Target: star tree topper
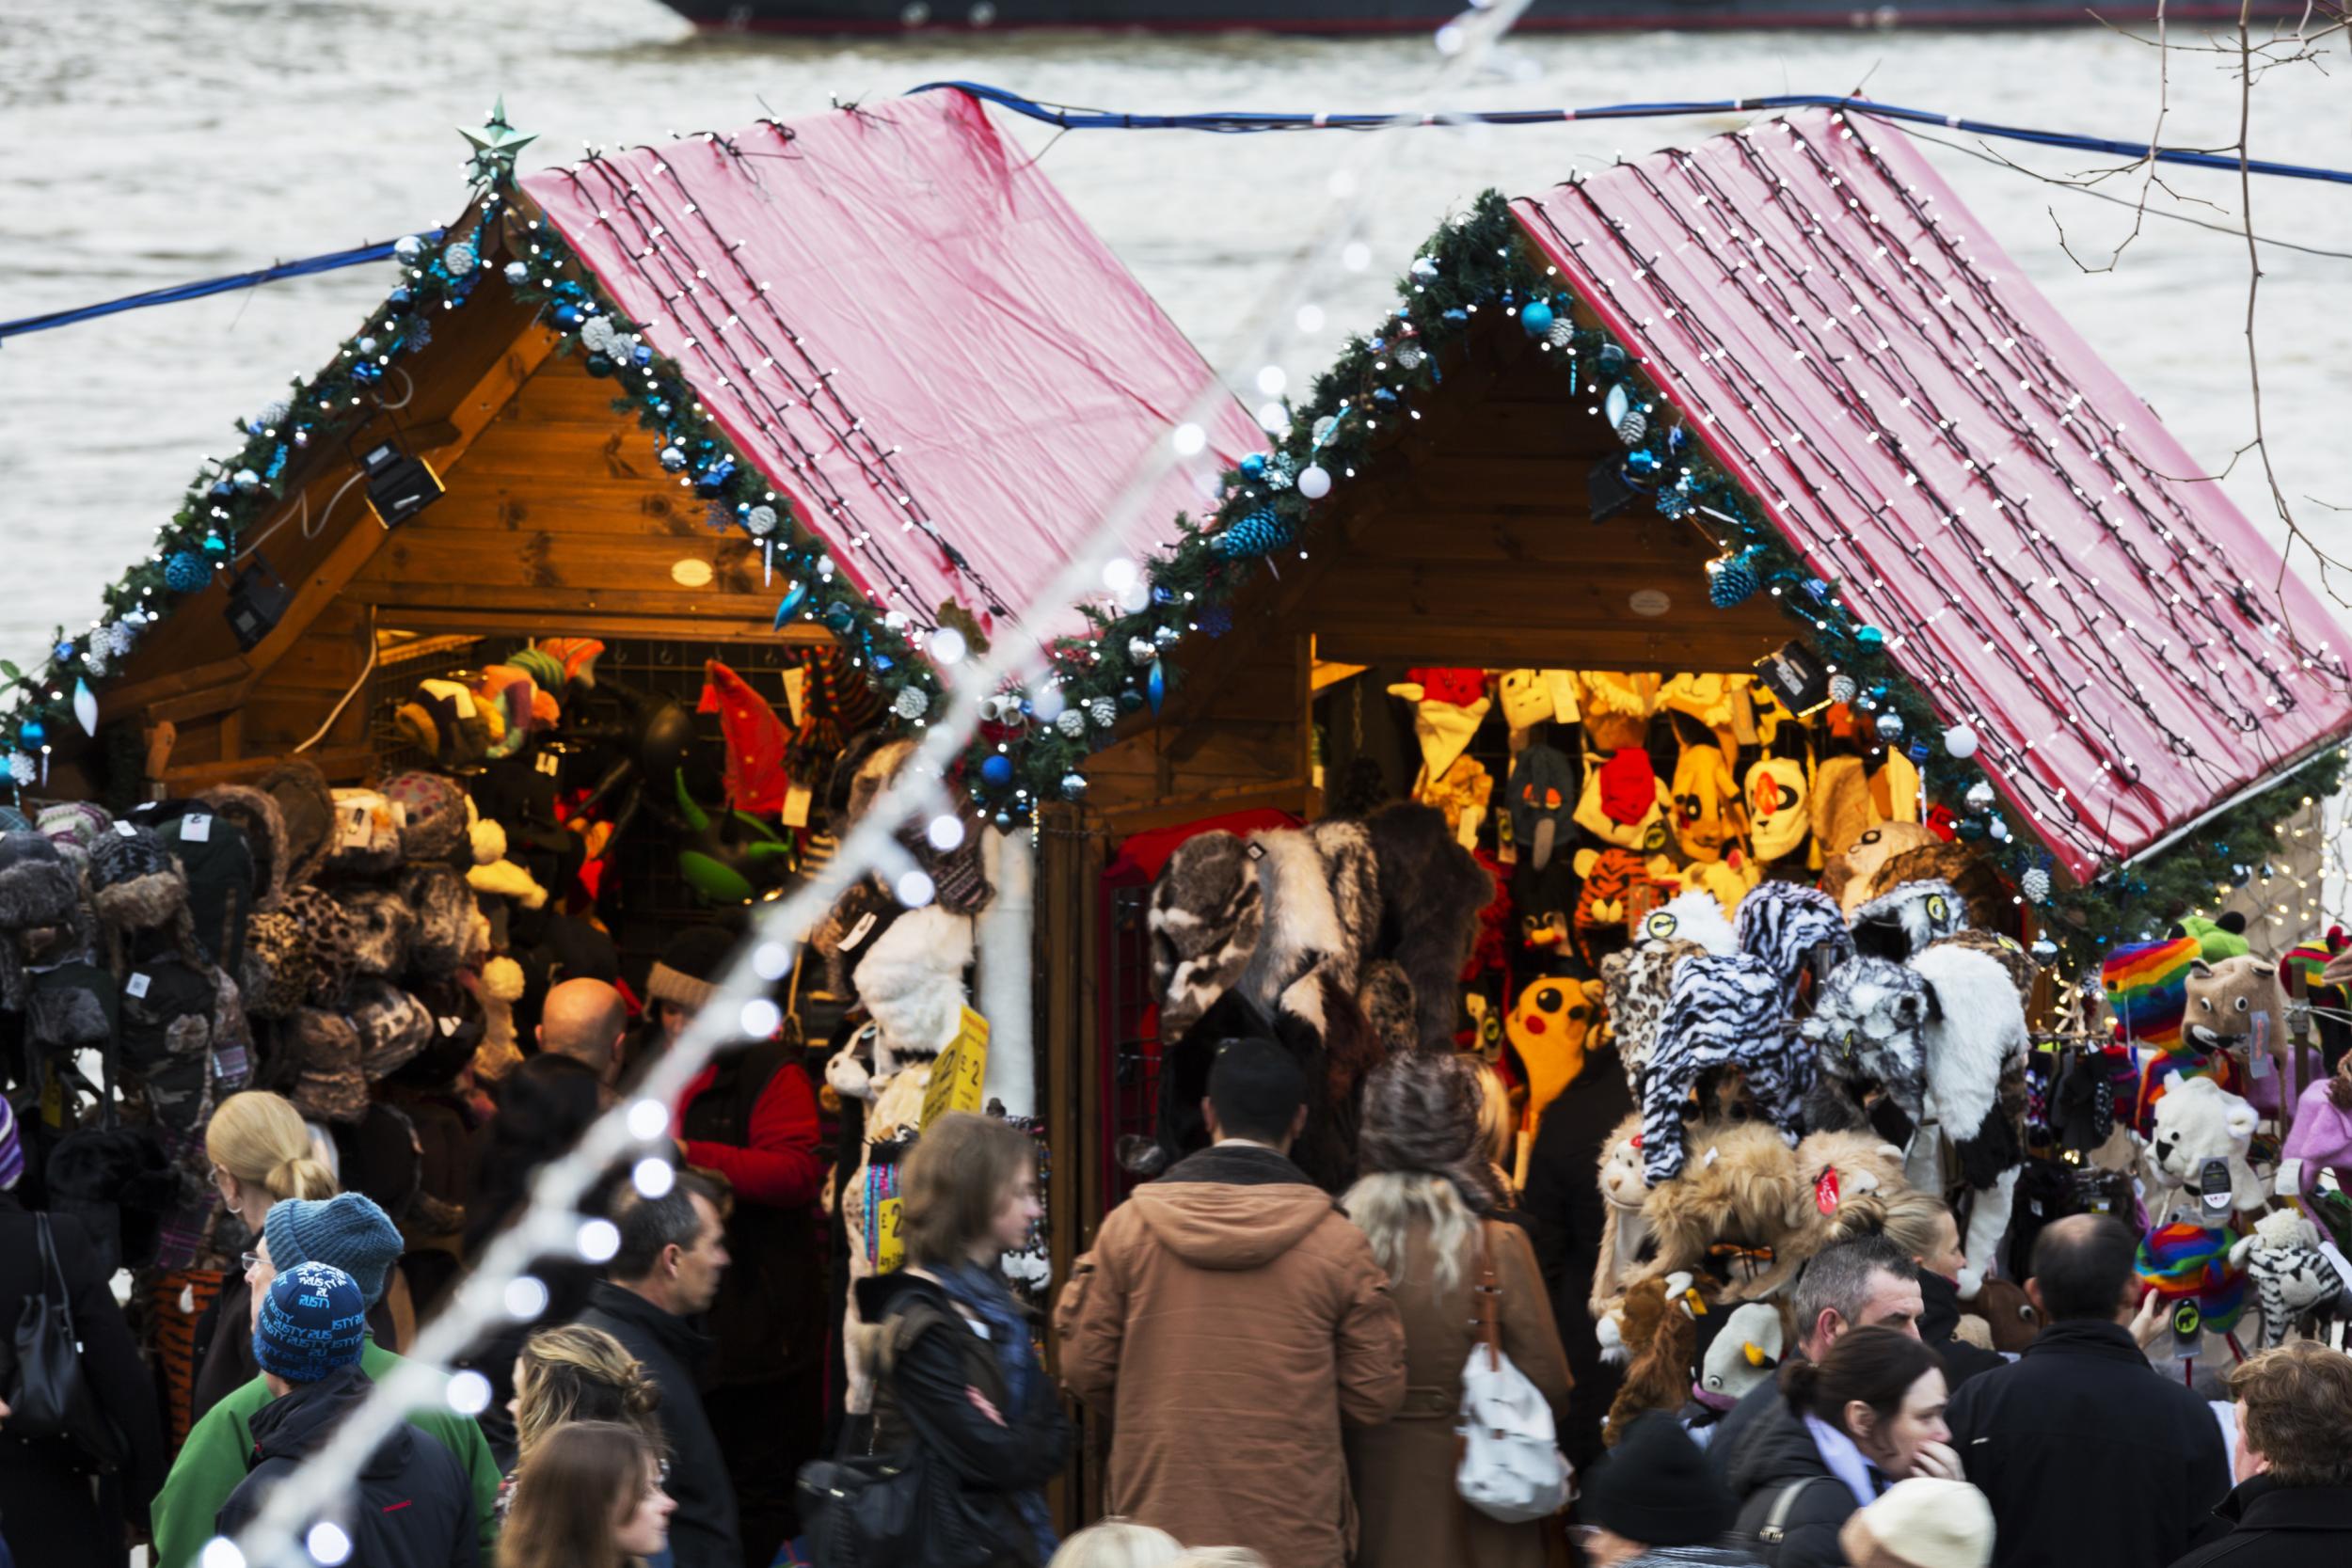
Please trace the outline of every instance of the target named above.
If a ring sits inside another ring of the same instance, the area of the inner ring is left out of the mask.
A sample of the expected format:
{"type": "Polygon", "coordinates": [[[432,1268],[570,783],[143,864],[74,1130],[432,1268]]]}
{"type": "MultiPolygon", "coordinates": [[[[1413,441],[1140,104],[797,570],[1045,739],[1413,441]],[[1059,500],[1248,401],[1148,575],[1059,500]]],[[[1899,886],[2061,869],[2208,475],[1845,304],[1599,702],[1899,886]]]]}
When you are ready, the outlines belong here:
{"type": "Polygon", "coordinates": [[[516,153],[537,139],[536,134],[518,133],[508,122],[501,94],[481,131],[459,127],[459,132],[475,150],[469,166],[474,180],[499,186],[512,182],[516,153]]]}

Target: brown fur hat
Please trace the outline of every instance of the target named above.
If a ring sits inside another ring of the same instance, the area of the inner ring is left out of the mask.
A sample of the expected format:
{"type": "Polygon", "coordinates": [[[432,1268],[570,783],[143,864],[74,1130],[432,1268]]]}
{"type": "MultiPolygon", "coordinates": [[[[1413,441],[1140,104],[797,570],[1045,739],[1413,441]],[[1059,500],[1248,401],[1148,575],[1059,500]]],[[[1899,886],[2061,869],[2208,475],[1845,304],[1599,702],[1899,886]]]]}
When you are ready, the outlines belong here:
{"type": "Polygon", "coordinates": [[[1959,932],[1931,943],[1931,947],[1964,947],[1984,953],[2002,964],[2016,989],[2021,1004],[2031,1009],[2033,989],[2040,970],[2022,946],[2014,940],[1988,929],[1977,928],[1959,932]]]}
{"type": "Polygon", "coordinates": [[[202,791],[199,797],[215,814],[234,823],[244,832],[254,865],[255,891],[253,908],[258,911],[275,910],[280,905],[287,886],[288,860],[287,829],[278,799],[255,787],[238,784],[220,784],[202,791]]]}
{"type": "Polygon", "coordinates": [[[333,899],[346,914],[352,933],[352,951],[355,967],[359,974],[387,977],[400,974],[406,969],[416,928],[416,914],[398,894],[383,887],[362,886],[338,889],[333,899]]]}
{"type": "Polygon", "coordinates": [[[416,918],[409,960],[416,971],[428,975],[449,975],[464,964],[478,907],[473,889],[453,865],[435,863],[411,867],[403,874],[399,885],[401,898],[416,918]]]}
{"type": "Polygon", "coordinates": [[[1413,1051],[1418,1040],[1415,1002],[1412,985],[1399,965],[1385,959],[1367,964],[1356,999],[1372,1032],[1389,1053],[1413,1051]]]}
{"type": "Polygon", "coordinates": [[[278,765],[259,780],[258,790],[273,799],[278,806],[285,851],[283,875],[277,879],[288,890],[306,884],[337,846],[338,818],[331,790],[323,772],[314,764],[295,757],[278,765]]]}
{"type": "Polygon", "coordinates": [[[1161,1038],[1179,1038],[1239,978],[1258,942],[1263,920],[1263,898],[1255,860],[1240,836],[1217,829],[1187,839],[1169,856],[1153,886],[1148,918],[1154,982],[1161,1006],[1161,1038]]]}
{"type": "Polygon", "coordinates": [[[367,1082],[361,1066],[362,1041],[351,1023],[340,1013],[303,1007],[293,1015],[285,1037],[295,1071],[294,1083],[286,1090],[286,1098],[308,1118],[354,1124],[364,1117],[368,1102],[367,1082]]]}
{"type": "Polygon", "coordinates": [[[1418,1044],[1426,1050],[1451,1050],[1461,1006],[1461,976],[1478,940],[1482,912],[1497,895],[1494,878],[1452,834],[1440,811],[1424,805],[1405,803],[1385,808],[1368,819],[1381,912],[1379,938],[1369,952],[1396,961],[1413,986],[1418,1016],[1418,1044]]]}
{"type": "Polygon", "coordinates": [[[1604,1437],[1612,1445],[1638,1415],[1653,1410],[1677,1411],[1688,1399],[1698,1365],[1698,1327],[1694,1314],[1707,1309],[1720,1295],[1714,1281],[1703,1275],[1651,1277],[1629,1291],[1615,1320],[1622,1346],[1629,1358],[1624,1382],[1608,1414],[1604,1437]]]}
{"type": "Polygon", "coordinates": [[[1359,1142],[1359,1164],[1361,1174],[1397,1173],[1444,1176],[1474,1213],[1488,1214],[1501,1205],[1479,1126],[1485,1093],[1475,1074],[1462,1058],[1451,1053],[1412,1051],[1390,1056],[1373,1070],[1364,1087],[1359,1142]]]}
{"type": "MultiPolygon", "coordinates": [[[[1643,1210],[1657,1244],[1651,1274],[1706,1271],[1716,1244],[1771,1250],[1775,1260],[1789,1240],[1789,1216],[1804,1189],[1793,1151],[1770,1122],[1694,1123],[1686,1130],[1687,1164],[1678,1178],[1653,1185],[1643,1210]]],[[[1737,1280],[1725,1299],[1747,1299],[1737,1280]]]]}

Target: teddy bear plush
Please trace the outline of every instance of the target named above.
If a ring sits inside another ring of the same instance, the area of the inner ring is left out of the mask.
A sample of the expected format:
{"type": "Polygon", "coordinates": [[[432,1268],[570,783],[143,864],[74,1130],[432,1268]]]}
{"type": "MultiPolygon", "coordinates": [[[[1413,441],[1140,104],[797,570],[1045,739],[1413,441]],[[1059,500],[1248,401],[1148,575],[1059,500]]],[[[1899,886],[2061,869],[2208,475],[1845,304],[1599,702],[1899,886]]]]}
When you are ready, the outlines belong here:
{"type": "Polygon", "coordinates": [[[2233,1070],[2223,1086],[2242,1082],[2246,1095],[2258,1110],[2277,1111],[2285,1040],[2279,1022],[2278,967],[2246,955],[2210,962],[2201,958],[2191,964],[2186,981],[2183,1033],[2186,1049],[2208,1059],[2227,1051],[2233,1059],[2233,1070]],[[2249,1057],[2258,1045],[2266,1059],[2257,1066],[2249,1057]]]}
{"type": "Polygon", "coordinates": [[[2225,1161],[2229,1179],[2229,1209],[2243,1212],[2261,1209],[2266,1201],[2263,1186],[2247,1159],[2259,1117],[2253,1105],[2209,1078],[2178,1079],[2157,1103],[2146,1155],[2151,1191],[2161,1195],[2162,1201],[2151,1204],[2152,1214],[2166,1212],[2179,1200],[2196,1207],[2202,1170],[2208,1161],[2225,1161]]]}

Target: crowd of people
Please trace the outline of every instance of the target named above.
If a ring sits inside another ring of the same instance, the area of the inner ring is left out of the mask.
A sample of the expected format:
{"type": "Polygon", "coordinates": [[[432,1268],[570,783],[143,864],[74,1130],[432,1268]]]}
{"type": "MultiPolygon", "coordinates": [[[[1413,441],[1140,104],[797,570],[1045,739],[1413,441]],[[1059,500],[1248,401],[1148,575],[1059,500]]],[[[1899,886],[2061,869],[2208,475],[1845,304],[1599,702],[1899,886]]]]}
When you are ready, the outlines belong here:
{"type": "MultiPolygon", "coordinates": [[[[469,1356],[496,1395],[478,1416],[423,1404],[369,1457],[354,1488],[305,1515],[312,1557],[372,1568],[762,1568],[800,1537],[878,1568],[1109,1568],[1263,1563],[1277,1568],[1538,1568],[1575,1556],[1593,1568],[2254,1568],[2352,1559],[2352,1355],[2300,1340],[2237,1365],[2217,1407],[2149,1360],[2165,1324],[2135,1286],[2133,1237],[2112,1218],[2073,1215],[2041,1231],[2026,1290],[2044,1327],[2021,1356],[1985,1353],[1956,1339],[1938,1303],[1955,1241],[1949,1214],[1926,1211],[1815,1256],[1792,1287],[1795,1340],[1778,1371],[1727,1409],[1645,1413],[1582,1458],[1572,1501],[1551,1516],[1503,1517],[1465,1501],[1455,1425],[1473,1356],[1507,1361],[1565,1437],[1575,1377],[1527,1210],[1496,1163],[1476,1066],[1447,1054],[1407,1053],[1378,1068],[1364,1095],[1358,1181],[1336,1200],[1291,1163],[1310,1088],[1289,1051],[1245,1037],[1219,1049],[1203,1108],[1211,1142],[1113,1210],[1041,1323],[998,1267],[1040,1216],[1036,1145],[992,1117],[952,1114],[930,1124],[899,1167],[903,1265],[855,1285],[877,1397],[806,1471],[786,1458],[823,1404],[791,1405],[821,1353],[777,1335],[776,1219],[815,1196],[815,1153],[799,1153],[804,1076],[738,1056],[690,1088],[674,1168],[612,1177],[594,1196],[619,1237],[604,1266],[544,1259],[547,1308],[469,1356]],[[1079,1405],[1107,1432],[1102,1523],[1060,1541],[1048,1491],[1071,1462],[1079,1405]],[[885,1551],[854,1490],[909,1484],[916,1500],[885,1551]]],[[[14,1440],[0,1460],[0,1530],[24,1568],[115,1562],[142,1540],[158,1568],[221,1568],[212,1542],[239,1532],[394,1367],[403,1232],[365,1194],[337,1191],[298,1115],[273,1095],[248,1092],[221,1105],[207,1138],[221,1198],[259,1238],[198,1362],[199,1415],[167,1471],[151,1384],[76,1227],[0,1200],[0,1311],[12,1322],[61,1282],[82,1346],[82,1386],[123,1443],[95,1481],[52,1443],[14,1440]]],[[[542,1053],[511,1081],[483,1159],[514,1161],[509,1188],[572,1137],[628,1073],[618,1006],[579,990],[550,1002],[542,1053]]],[[[670,1035],[697,1001],[688,976],[656,977],[670,1035]]],[[[0,1107],[0,1195],[22,1157],[0,1107]]]]}

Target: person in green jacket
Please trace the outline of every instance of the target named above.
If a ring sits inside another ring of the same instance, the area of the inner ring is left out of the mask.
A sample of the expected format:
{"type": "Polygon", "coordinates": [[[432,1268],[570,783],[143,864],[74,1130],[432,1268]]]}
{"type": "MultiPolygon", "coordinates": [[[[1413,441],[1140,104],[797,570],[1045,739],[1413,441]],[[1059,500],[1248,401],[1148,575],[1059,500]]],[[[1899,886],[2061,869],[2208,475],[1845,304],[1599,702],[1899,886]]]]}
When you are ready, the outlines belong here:
{"type": "MultiPolygon", "coordinates": [[[[245,1478],[253,1446],[248,1420],[273,1398],[265,1380],[258,1376],[222,1399],[195,1424],[151,1509],[153,1561],[159,1568],[195,1568],[203,1546],[216,1535],[215,1521],[222,1505],[245,1478]]],[[[285,1199],[272,1206],[246,1272],[256,1303],[262,1299],[278,1269],[316,1260],[351,1274],[373,1306],[404,1247],[398,1229],[379,1207],[362,1194],[347,1193],[324,1200],[285,1199]]],[[[496,1501],[501,1477],[488,1445],[475,1420],[438,1403],[407,1411],[406,1421],[438,1441],[457,1458],[472,1483],[484,1562],[493,1561],[497,1529],[496,1501]]],[[[369,1338],[362,1349],[360,1366],[371,1379],[381,1382],[404,1359],[369,1338]]]]}

